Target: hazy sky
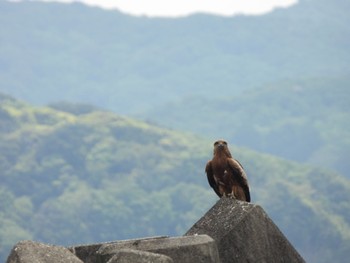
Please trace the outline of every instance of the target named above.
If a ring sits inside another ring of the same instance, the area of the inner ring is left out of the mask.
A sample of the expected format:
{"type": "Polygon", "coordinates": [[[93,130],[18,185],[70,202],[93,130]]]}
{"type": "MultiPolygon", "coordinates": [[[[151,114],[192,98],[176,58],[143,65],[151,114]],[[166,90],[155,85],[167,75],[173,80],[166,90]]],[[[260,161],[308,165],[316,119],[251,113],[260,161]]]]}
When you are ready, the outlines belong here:
{"type": "MultiPolygon", "coordinates": [[[[287,7],[297,2],[297,0],[76,0],[80,2],[105,8],[116,8],[124,12],[135,15],[162,16],[182,16],[197,12],[203,12],[221,15],[246,14],[262,14],[268,12],[277,7],[287,7]]],[[[43,1],[70,2],[74,2],[74,0],[40,0],[43,1]]]]}

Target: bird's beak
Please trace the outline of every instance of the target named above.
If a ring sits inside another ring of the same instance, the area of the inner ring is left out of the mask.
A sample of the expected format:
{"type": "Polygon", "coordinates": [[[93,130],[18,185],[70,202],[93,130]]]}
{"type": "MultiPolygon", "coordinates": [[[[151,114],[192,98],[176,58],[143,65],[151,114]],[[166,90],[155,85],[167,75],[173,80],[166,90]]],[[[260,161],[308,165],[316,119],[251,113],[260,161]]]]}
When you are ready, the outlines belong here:
{"type": "Polygon", "coordinates": [[[225,146],[223,145],[225,144],[218,144],[218,148],[219,146],[220,148],[225,146]]]}

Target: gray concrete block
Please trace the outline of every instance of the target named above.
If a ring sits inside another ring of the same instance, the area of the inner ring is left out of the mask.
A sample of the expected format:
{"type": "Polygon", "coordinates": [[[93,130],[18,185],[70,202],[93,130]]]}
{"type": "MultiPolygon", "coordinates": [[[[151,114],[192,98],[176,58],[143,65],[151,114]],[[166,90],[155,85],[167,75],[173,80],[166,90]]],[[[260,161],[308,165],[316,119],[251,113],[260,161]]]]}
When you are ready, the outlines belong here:
{"type": "Polygon", "coordinates": [[[195,262],[202,263],[216,263],[220,262],[217,248],[214,240],[210,237],[206,235],[198,235],[194,236],[190,236],[150,239],[130,240],[122,241],[112,244],[102,245],[96,254],[100,255],[98,263],[105,263],[112,258],[114,254],[123,249],[129,249],[145,251],[166,255],[172,259],[174,263],[191,263],[195,262]]]}
{"type": "MultiPolygon", "coordinates": [[[[96,263],[98,259],[97,258],[97,251],[103,246],[107,245],[111,245],[123,241],[113,241],[111,242],[89,244],[77,245],[69,247],[69,250],[79,258],[85,263],[96,263]]],[[[154,237],[148,238],[148,237],[140,239],[134,239],[127,240],[131,242],[138,240],[145,240],[152,239],[167,238],[167,236],[156,236],[154,237]]]]}
{"type": "Polygon", "coordinates": [[[32,262],[39,263],[84,263],[72,253],[67,248],[59,246],[55,246],[41,243],[32,241],[21,241],[15,245],[12,250],[9,256],[8,255],[7,263],[34,263],[32,262]]]}
{"type": "Polygon", "coordinates": [[[299,254],[260,206],[228,198],[221,198],[202,218],[191,227],[185,235],[205,234],[210,236],[216,241],[222,263],[243,262],[267,262],[271,263],[276,262],[280,263],[283,262],[294,263],[305,262],[299,254]]]}
{"type": "Polygon", "coordinates": [[[142,251],[138,250],[128,249],[122,249],[118,251],[117,252],[107,263],[173,263],[173,261],[170,257],[163,255],[155,253],[142,251]]]}

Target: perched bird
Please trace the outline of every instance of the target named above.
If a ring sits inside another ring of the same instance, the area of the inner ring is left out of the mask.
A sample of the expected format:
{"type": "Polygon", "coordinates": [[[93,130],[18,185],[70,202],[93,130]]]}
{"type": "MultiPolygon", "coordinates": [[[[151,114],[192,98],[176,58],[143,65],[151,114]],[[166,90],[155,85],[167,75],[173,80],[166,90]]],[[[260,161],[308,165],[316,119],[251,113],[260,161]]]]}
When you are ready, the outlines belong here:
{"type": "Polygon", "coordinates": [[[250,194],[248,182],[246,174],[241,164],[236,160],[232,156],[228,148],[226,140],[219,140],[214,143],[214,151],[212,160],[208,161],[205,169],[207,176],[209,185],[213,188],[215,192],[220,198],[223,196],[228,196],[240,200],[250,202],[250,194]]]}

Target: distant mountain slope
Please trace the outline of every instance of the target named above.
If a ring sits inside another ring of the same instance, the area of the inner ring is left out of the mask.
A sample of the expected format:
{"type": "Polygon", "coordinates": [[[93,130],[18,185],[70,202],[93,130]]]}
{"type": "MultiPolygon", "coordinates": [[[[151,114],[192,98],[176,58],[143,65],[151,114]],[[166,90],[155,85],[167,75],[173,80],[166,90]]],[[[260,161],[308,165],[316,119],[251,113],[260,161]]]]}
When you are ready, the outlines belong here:
{"type": "Polygon", "coordinates": [[[236,144],[260,151],[272,154],[300,162],[308,163],[337,170],[350,178],[350,77],[331,78],[323,77],[319,78],[295,80],[280,82],[262,87],[243,94],[223,99],[211,99],[200,97],[191,97],[172,103],[168,103],[151,111],[142,113],[143,118],[154,120],[168,127],[183,130],[188,130],[206,136],[219,136],[228,138],[236,144]]]}
{"type": "MultiPolygon", "coordinates": [[[[4,95],[0,95],[0,237],[1,257],[3,261],[11,246],[20,239],[33,239],[50,243],[61,244],[87,243],[153,235],[181,235],[216,201],[216,195],[207,184],[204,167],[212,152],[212,142],[193,135],[167,130],[142,122],[89,107],[63,103],[48,107],[33,107],[4,95]]],[[[231,145],[231,150],[246,168],[250,182],[253,202],[261,204],[308,262],[346,262],[350,247],[350,181],[333,172],[302,165],[231,145]]]]}
{"type": "Polygon", "coordinates": [[[345,75],[349,73],[350,45],[350,35],[348,11],[350,7],[348,1],[334,0],[301,0],[299,4],[287,9],[281,9],[264,16],[240,16],[227,18],[204,15],[197,15],[176,19],[154,19],[128,16],[115,11],[107,11],[75,3],[71,5],[53,3],[23,2],[18,3],[0,2],[0,90],[31,102],[43,104],[59,100],[86,102],[122,113],[131,113],[140,112],[152,106],[191,95],[200,95],[211,98],[231,96],[264,83],[274,82],[283,79],[305,78],[325,75],[332,76],[345,75]]]}

